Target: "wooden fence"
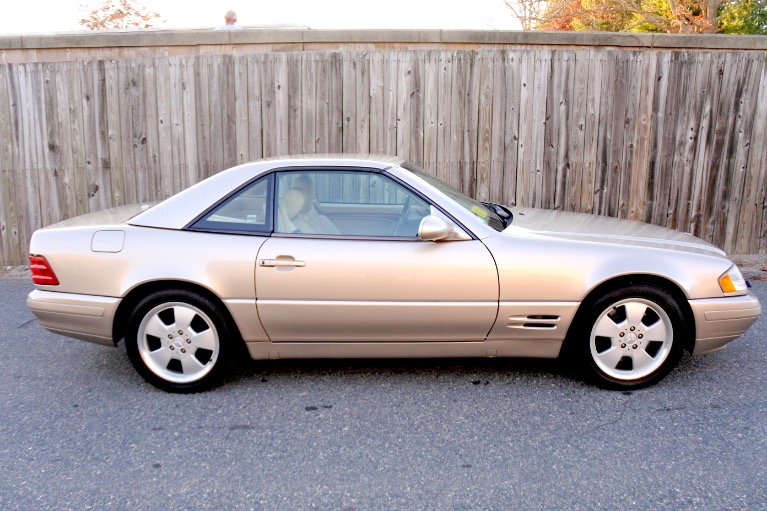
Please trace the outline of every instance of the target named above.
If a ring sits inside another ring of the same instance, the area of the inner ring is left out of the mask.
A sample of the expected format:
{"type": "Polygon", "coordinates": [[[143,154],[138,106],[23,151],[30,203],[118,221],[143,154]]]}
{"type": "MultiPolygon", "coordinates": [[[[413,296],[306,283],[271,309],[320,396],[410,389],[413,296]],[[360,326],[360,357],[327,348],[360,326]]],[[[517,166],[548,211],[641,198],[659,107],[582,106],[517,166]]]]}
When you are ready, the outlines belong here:
{"type": "Polygon", "coordinates": [[[0,64],[0,264],[23,264],[32,231],[65,218],[121,204],[159,200],[227,167],[266,156],[302,153],[383,153],[401,155],[479,199],[636,219],[693,233],[733,253],[767,253],[767,68],[765,51],[526,46],[513,45],[481,49],[443,49],[291,51],[0,64]]]}

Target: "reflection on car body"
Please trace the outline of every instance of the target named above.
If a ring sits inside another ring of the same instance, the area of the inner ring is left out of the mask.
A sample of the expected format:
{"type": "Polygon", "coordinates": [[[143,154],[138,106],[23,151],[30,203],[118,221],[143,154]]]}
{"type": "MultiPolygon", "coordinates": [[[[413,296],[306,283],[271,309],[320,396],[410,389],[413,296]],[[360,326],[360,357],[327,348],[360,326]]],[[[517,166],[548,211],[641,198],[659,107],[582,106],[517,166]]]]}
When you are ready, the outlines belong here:
{"type": "Polygon", "coordinates": [[[35,232],[30,249],[35,288],[27,302],[44,327],[62,334],[112,346],[124,338],[131,362],[145,379],[161,389],[178,392],[202,391],[217,383],[241,347],[254,359],[332,357],[560,357],[598,385],[613,388],[637,388],[660,380],[674,367],[685,349],[697,354],[717,351],[744,332],[762,311],[736,266],[716,247],[690,235],[642,223],[595,216],[479,203],[401,159],[354,157],[296,158],[257,161],[224,171],[148,209],[128,207],[71,219],[35,232]]]}

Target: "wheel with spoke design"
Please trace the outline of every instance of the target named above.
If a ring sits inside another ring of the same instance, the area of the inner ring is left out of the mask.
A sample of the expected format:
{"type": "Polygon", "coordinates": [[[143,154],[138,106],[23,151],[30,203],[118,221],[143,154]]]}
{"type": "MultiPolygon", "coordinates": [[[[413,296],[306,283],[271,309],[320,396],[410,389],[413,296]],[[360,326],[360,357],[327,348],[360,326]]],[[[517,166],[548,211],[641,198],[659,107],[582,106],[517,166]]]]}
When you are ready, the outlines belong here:
{"type": "Polygon", "coordinates": [[[174,392],[197,392],[206,390],[216,383],[224,370],[229,332],[226,321],[216,305],[204,298],[188,291],[156,291],[138,304],[129,322],[126,338],[126,348],[130,359],[135,368],[149,383],[163,390],[174,392]]]}
{"type": "Polygon", "coordinates": [[[576,353],[581,359],[581,367],[586,370],[586,376],[601,387],[619,389],[640,388],[656,382],[665,377],[678,362],[683,352],[683,344],[687,334],[682,312],[676,301],[666,290],[650,285],[633,285],[606,294],[587,306],[577,326],[576,353]]]}

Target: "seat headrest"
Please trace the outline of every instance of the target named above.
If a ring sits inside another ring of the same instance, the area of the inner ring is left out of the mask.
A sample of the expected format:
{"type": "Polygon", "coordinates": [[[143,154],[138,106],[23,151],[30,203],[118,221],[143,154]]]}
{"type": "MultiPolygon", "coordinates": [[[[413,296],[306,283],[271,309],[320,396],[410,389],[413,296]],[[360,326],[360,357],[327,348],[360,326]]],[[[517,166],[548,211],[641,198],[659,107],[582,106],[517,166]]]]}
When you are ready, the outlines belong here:
{"type": "Polygon", "coordinates": [[[303,211],[307,203],[307,199],[303,191],[295,188],[292,188],[287,191],[281,199],[285,205],[286,212],[290,220],[293,220],[297,215],[303,211]]]}

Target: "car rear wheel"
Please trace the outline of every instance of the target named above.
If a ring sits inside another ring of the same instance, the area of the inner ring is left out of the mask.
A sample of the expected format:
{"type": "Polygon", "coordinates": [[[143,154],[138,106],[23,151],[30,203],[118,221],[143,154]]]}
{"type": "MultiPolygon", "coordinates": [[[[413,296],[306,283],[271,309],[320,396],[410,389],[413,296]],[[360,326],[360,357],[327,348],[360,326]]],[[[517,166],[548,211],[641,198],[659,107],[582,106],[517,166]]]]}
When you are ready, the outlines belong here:
{"type": "Polygon", "coordinates": [[[129,322],[126,338],[126,348],[131,362],[141,376],[151,384],[165,391],[183,393],[200,392],[208,389],[219,381],[225,369],[228,353],[229,328],[225,319],[216,305],[205,298],[184,290],[155,292],[144,299],[136,306],[129,322]]]}
{"type": "Polygon", "coordinates": [[[622,389],[640,388],[653,384],[664,377],[675,367],[682,355],[686,330],[682,312],[675,300],[666,290],[650,285],[634,285],[611,291],[587,306],[583,320],[579,324],[575,348],[580,358],[580,365],[588,379],[603,388],[622,389]]]}

